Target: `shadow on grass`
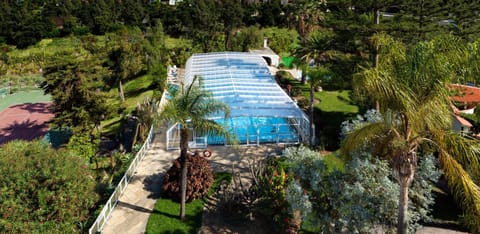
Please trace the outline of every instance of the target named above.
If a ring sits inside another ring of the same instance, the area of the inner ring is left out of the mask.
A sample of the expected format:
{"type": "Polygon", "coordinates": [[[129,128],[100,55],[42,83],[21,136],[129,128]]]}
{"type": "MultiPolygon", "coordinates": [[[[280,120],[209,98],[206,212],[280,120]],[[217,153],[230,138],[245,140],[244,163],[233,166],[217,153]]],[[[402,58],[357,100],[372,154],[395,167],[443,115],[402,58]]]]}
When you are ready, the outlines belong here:
{"type": "Polygon", "coordinates": [[[455,201],[452,195],[448,192],[444,191],[440,192],[435,190],[433,193],[435,202],[432,208],[431,214],[432,216],[432,222],[424,223],[423,225],[427,226],[447,229],[465,232],[469,231],[467,228],[463,227],[459,221],[459,218],[462,214],[462,210],[457,206],[455,201]]]}
{"type": "Polygon", "coordinates": [[[125,94],[126,97],[137,97],[143,93],[148,91],[152,90],[149,85],[148,87],[146,87],[138,89],[126,91],[125,94]]]}
{"type": "Polygon", "coordinates": [[[319,143],[324,149],[329,151],[333,151],[337,150],[340,146],[340,141],[341,123],[347,120],[352,119],[358,115],[356,113],[334,112],[328,112],[322,111],[318,108],[315,108],[314,118],[315,124],[315,132],[317,139],[319,143]]]}

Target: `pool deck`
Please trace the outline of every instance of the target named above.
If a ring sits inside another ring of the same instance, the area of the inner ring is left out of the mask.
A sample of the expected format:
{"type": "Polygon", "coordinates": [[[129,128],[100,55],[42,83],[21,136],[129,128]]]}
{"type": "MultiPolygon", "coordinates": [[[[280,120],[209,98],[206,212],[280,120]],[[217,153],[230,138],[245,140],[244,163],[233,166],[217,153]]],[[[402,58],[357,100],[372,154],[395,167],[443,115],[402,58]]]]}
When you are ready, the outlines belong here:
{"type": "MultiPolygon", "coordinates": [[[[145,233],[146,226],[150,215],[153,212],[156,201],[159,197],[161,180],[164,174],[171,165],[173,160],[179,156],[179,150],[165,150],[165,128],[157,133],[152,147],[139,165],[132,180],[126,188],[124,192],[119,199],[118,203],[104,227],[101,233],[145,233]]],[[[261,146],[235,146],[231,147],[221,146],[216,146],[207,148],[213,153],[209,158],[210,164],[215,171],[222,171],[231,172],[235,167],[235,173],[239,173],[243,178],[250,178],[249,174],[250,172],[249,165],[257,159],[263,158],[267,155],[275,155],[281,152],[284,146],[278,145],[263,145],[261,146]]],[[[247,179],[241,181],[247,183],[247,179]]],[[[201,148],[197,150],[203,151],[201,148]]]]}

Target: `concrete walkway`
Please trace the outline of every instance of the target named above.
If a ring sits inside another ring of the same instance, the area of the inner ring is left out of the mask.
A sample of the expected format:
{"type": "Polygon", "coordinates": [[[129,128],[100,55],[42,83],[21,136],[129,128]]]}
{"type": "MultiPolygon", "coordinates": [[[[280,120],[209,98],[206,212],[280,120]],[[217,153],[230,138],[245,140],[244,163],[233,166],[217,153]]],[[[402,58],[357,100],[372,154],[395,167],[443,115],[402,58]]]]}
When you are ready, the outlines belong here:
{"type": "MultiPolygon", "coordinates": [[[[172,161],[178,156],[178,151],[165,151],[165,132],[157,132],[152,146],[147,154],[138,166],[136,174],[131,181],[120,198],[118,203],[104,227],[102,233],[113,233],[117,234],[122,233],[135,234],[144,233],[150,213],[152,212],[157,199],[158,199],[163,175],[168,169],[172,165],[172,161]]],[[[163,131],[164,129],[159,130],[163,131]]]]}

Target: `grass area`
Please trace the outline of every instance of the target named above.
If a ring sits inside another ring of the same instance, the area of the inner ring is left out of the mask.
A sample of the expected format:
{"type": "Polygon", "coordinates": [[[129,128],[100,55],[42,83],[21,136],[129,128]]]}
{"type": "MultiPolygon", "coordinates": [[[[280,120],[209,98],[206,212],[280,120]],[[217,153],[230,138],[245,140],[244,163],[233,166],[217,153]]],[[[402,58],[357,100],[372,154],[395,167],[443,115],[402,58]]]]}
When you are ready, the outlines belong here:
{"type": "Polygon", "coordinates": [[[350,98],[351,91],[344,90],[342,91],[324,91],[315,93],[315,99],[321,101],[315,105],[314,114],[316,130],[316,134],[319,139],[322,148],[329,150],[336,150],[339,146],[339,134],[341,130],[340,126],[342,122],[350,119],[356,116],[359,110],[357,106],[353,105],[350,98]]]}
{"type": "MultiPolygon", "coordinates": [[[[204,203],[204,199],[198,199],[186,204],[185,222],[181,222],[178,217],[180,208],[180,204],[169,199],[165,198],[158,199],[153,212],[148,221],[146,229],[146,233],[178,234],[183,234],[198,233],[198,231],[201,227],[202,221],[202,216],[204,203]]],[[[209,195],[211,195],[218,187],[221,181],[231,181],[232,177],[230,173],[215,173],[215,180],[210,190],[209,195]]]]}
{"type": "Polygon", "coordinates": [[[165,37],[165,45],[166,49],[170,49],[181,48],[190,48],[193,42],[191,40],[183,38],[178,38],[168,37],[169,36],[165,37]]]}
{"type": "MultiPolygon", "coordinates": [[[[350,97],[351,91],[349,90],[344,90],[340,91],[328,91],[316,92],[314,96],[316,100],[321,100],[315,107],[325,112],[332,112],[353,113],[357,114],[359,110],[358,106],[354,105],[351,101],[350,97]]],[[[310,94],[306,94],[307,96],[310,94]]]]}
{"type": "MultiPolygon", "coordinates": [[[[79,49],[81,41],[76,37],[65,37],[63,38],[50,38],[44,39],[37,43],[37,44],[21,50],[16,49],[9,52],[8,55],[13,58],[22,60],[28,58],[32,55],[41,55],[42,57],[46,57],[54,55],[59,53],[63,53],[72,52],[79,49]]],[[[100,36],[95,37],[100,39],[100,36]]]]}
{"type": "MultiPolygon", "coordinates": [[[[315,92],[314,97],[317,101],[314,105],[314,119],[316,130],[316,136],[321,148],[333,151],[338,149],[339,145],[339,138],[340,126],[342,122],[348,120],[357,115],[359,108],[352,101],[350,97],[352,90],[338,90],[336,91],[327,91],[315,92]]],[[[282,75],[283,83],[288,82],[300,95],[309,100],[310,97],[308,84],[303,84],[292,77],[289,73],[283,72],[282,75]]]]}
{"type": "Polygon", "coordinates": [[[26,103],[44,102],[48,102],[52,101],[50,95],[44,95],[44,91],[40,89],[37,90],[23,91],[21,91],[17,92],[11,95],[6,95],[3,99],[0,95],[0,111],[1,111],[12,105],[26,103]]]}
{"type": "MultiPolygon", "coordinates": [[[[153,95],[154,91],[149,88],[152,82],[152,78],[148,75],[144,75],[137,78],[124,83],[123,86],[125,97],[125,103],[121,103],[117,87],[115,87],[109,90],[108,93],[109,98],[108,103],[113,106],[118,106],[122,105],[125,109],[124,113],[129,113],[135,109],[138,103],[142,103],[145,98],[153,95]]],[[[103,132],[107,134],[112,133],[116,131],[120,125],[121,117],[120,115],[115,115],[107,119],[102,122],[103,132]]]]}

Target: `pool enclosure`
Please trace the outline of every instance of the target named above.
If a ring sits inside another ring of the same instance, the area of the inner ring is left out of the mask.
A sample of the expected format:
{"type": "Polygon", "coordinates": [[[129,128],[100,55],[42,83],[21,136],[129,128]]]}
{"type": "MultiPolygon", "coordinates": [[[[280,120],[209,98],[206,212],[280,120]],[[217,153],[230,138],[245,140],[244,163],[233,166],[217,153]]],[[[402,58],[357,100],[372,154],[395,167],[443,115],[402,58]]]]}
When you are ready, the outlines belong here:
{"type": "MultiPolygon", "coordinates": [[[[188,85],[192,82],[195,76],[200,76],[202,80],[202,88],[212,92],[214,98],[227,104],[230,108],[230,116],[225,120],[221,114],[209,118],[223,125],[236,136],[237,143],[244,145],[257,145],[265,143],[293,144],[309,140],[309,121],[306,115],[277,83],[271,74],[266,62],[261,56],[244,52],[220,52],[216,53],[196,54],[188,59],[183,84],[188,85]]],[[[189,148],[203,148],[209,145],[228,145],[224,136],[206,135],[198,135],[194,128],[190,130],[189,148]]],[[[179,148],[179,124],[174,124],[168,127],[167,136],[167,149],[179,148]]]]}

